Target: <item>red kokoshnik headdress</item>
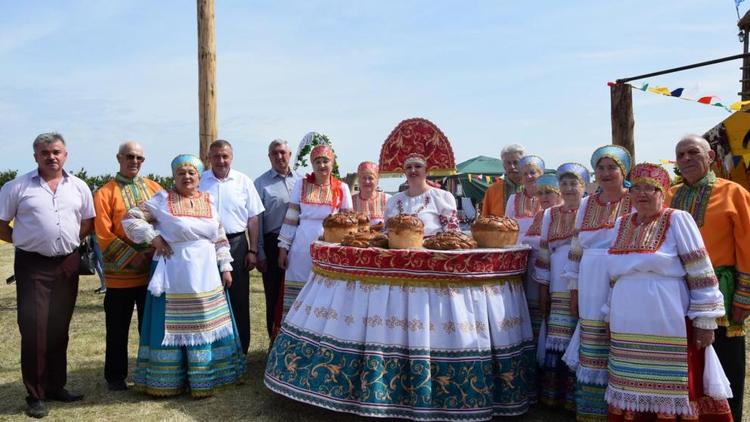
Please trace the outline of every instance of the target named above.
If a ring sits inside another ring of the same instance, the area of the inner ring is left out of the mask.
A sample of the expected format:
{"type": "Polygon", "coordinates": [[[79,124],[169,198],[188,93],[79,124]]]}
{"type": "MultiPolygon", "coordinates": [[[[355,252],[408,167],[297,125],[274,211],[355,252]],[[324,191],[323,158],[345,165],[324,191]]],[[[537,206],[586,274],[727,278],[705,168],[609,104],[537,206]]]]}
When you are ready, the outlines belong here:
{"type": "Polygon", "coordinates": [[[635,166],[631,172],[630,176],[632,185],[641,184],[648,184],[653,186],[665,193],[669,190],[671,183],[670,177],[667,171],[662,167],[656,164],[648,163],[640,163],[635,166]]]}

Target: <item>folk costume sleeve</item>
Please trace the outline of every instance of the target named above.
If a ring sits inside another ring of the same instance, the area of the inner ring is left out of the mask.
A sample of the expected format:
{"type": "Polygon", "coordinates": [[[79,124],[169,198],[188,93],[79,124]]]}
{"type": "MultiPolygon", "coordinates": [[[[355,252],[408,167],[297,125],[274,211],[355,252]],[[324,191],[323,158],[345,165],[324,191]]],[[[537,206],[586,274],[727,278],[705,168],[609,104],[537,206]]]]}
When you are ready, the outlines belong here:
{"type": "Polygon", "coordinates": [[[296,182],[291,193],[286,214],[278,238],[279,242],[278,247],[289,250],[293,242],[299,222],[300,214],[300,207],[302,188],[303,183],[305,183],[304,179],[299,179],[296,182]]]}
{"type": "Polygon", "coordinates": [[[551,220],[551,213],[549,209],[543,211],[543,217],[539,247],[536,261],[534,264],[534,279],[540,284],[549,286],[551,278],[550,271],[550,263],[551,255],[549,245],[549,231],[551,220]]]}
{"type": "Polygon", "coordinates": [[[97,241],[102,251],[105,262],[119,270],[123,270],[138,253],[138,250],[132,246],[126,241],[118,236],[117,232],[121,232],[114,218],[118,207],[122,208],[125,204],[119,204],[121,195],[117,192],[117,183],[111,182],[106,184],[99,189],[94,196],[94,205],[96,212],[96,217],[94,222],[97,241]]]}
{"type": "Polygon", "coordinates": [[[733,238],[735,257],[736,280],[735,285],[735,293],[731,300],[732,306],[745,310],[750,310],[750,193],[737,185],[732,193],[732,203],[734,206],[734,212],[732,213],[733,233],[733,238]]]}
{"type": "Polygon", "coordinates": [[[342,183],[341,186],[342,194],[342,198],[340,208],[340,210],[344,210],[349,211],[353,210],[353,206],[352,197],[348,186],[346,183],[342,183]]]}
{"type": "Polygon", "coordinates": [[[563,277],[568,280],[568,290],[578,290],[578,279],[580,264],[583,254],[583,250],[578,235],[582,226],[587,202],[592,197],[582,198],[576,215],[575,226],[575,233],[571,241],[571,246],[567,262],[563,271],[563,277]]]}
{"type": "Polygon", "coordinates": [[[688,317],[692,320],[695,327],[705,329],[717,329],[716,319],[724,315],[723,297],[719,289],[719,285],[702,238],[697,226],[689,213],[675,210],[671,217],[670,226],[670,235],[674,237],[678,253],[685,269],[690,298],[690,303],[688,309],[688,317]]]}
{"type": "Polygon", "coordinates": [[[452,231],[459,230],[459,224],[457,216],[457,207],[455,199],[449,192],[442,190],[435,190],[434,200],[439,214],[439,221],[443,231],[452,231]]]}
{"type": "Polygon", "coordinates": [[[157,203],[164,202],[166,194],[163,190],[149,200],[136,207],[129,209],[122,221],[122,225],[126,235],[130,240],[136,243],[150,243],[154,238],[160,234],[154,227],[152,223],[154,222],[153,212],[157,203]]]}

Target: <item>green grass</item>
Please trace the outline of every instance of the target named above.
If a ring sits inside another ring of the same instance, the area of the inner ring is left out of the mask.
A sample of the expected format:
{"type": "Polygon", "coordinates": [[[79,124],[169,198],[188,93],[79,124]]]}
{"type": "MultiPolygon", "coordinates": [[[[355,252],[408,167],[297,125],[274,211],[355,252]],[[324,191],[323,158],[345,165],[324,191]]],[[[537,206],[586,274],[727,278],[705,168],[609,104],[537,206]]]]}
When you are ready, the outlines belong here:
{"type": "MultiPolygon", "coordinates": [[[[103,307],[103,296],[94,292],[99,283],[95,276],[81,277],[78,299],[71,326],[68,353],[68,389],[86,394],[84,401],[70,404],[49,403],[50,416],[46,420],[96,420],[111,421],[132,420],[147,421],[170,420],[210,420],[215,421],[250,420],[278,422],[311,421],[354,421],[377,420],[333,412],[296,402],[270,392],[262,383],[268,339],[265,328],[265,310],[262,283],[257,273],[253,272],[251,295],[252,336],[248,360],[248,377],[244,384],[223,390],[213,397],[195,400],[186,395],[174,398],[157,399],[130,391],[108,392],[103,375],[105,340],[105,327],[103,307]]],[[[25,406],[25,390],[21,381],[20,358],[20,337],[16,322],[15,285],[0,285],[0,420],[27,420],[23,413],[25,406]]],[[[570,414],[535,408],[524,417],[495,419],[535,422],[572,421],[570,414]]],[[[12,274],[13,248],[3,243],[0,247],[0,280],[12,274]]],[[[131,374],[137,349],[137,335],[135,320],[131,326],[130,351],[131,374]]]]}

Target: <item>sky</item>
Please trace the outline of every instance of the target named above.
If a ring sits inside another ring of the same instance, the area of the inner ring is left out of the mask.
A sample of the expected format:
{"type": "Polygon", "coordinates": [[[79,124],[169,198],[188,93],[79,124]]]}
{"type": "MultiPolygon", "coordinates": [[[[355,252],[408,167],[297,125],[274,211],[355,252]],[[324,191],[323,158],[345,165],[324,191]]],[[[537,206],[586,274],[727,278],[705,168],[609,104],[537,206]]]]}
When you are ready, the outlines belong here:
{"type": "MultiPolygon", "coordinates": [[[[355,170],[359,161],[377,161],[382,142],[401,120],[422,116],[439,126],[451,142],[457,163],[478,155],[498,156],[504,144],[519,143],[554,167],[570,160],[587,164],[594,148],[611,142],[609,81],[741,53],[734,0],[614,1],[352,1],[216,0],[216,20],[218,136],[234,144],[234,167],[254,178],[268,169],[267,146],[275,138],[287,139],[294,151],[304,134],[313,130],[330,136],[343,173],[355,170]]],[[[0,0],[0,170],[33,170],[32,142],[39,133],[58,130],[68,142],[68,170],[86,169],[90,175],[116,172],[116,147],[125,140],[139,140],[147,152],[143,172],[169,175],[169,161],[179,153],[198,153],[198,78],[196,4],[190,0],[36,1],[0,0]]],[[[723,109],[640,91],[633,92],[637,162],[673,159],[675,142],[686,133],[702,133],[730,115],[723,109]]],[[[727,105],[739,99],[740,61],[732,62],[634,82],[685,89],[683,96],[696,98],[715,94],[727,105]]]]}

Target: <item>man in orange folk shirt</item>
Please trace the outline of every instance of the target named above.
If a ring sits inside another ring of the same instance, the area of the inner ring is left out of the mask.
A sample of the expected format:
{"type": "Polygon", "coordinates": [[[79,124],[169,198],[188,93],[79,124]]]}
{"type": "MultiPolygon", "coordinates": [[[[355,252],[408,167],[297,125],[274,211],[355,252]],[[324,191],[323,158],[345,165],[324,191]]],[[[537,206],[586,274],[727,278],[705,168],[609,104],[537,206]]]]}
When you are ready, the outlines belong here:
{"type": "Polygon", "coordinates": [[[153,250],[146,244],[134,244],[126,237],[121,221],[129,209],[140,205],[162,189],[159,184],[149,179],[138,176],[145,157],[142,146],[135,142],[125,142],[120,147],[116,157],[120,167],[116,177],[101,187],[94,195],[94,205],[96,210],[95,231],[103,255],[106,290],[104,301],[106,324],[105,378],[111,391],[125,390],[128,365],[128,334],[134,306],[137,308],[139,334],[145,303],[146,289],[153,250]]]}

